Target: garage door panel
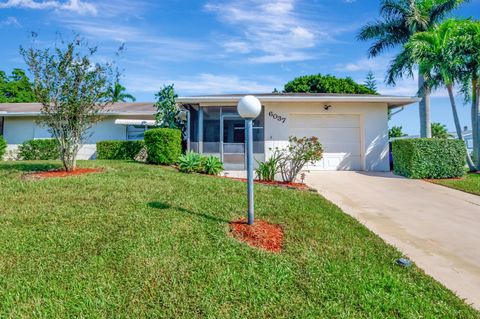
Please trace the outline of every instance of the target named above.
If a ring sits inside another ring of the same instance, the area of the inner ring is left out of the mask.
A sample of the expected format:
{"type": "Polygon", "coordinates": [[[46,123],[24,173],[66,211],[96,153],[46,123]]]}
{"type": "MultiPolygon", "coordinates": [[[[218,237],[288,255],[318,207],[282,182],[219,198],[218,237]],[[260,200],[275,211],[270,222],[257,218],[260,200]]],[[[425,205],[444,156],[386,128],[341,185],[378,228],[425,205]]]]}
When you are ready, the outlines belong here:
{"type": "Polygon", "coordinates": [[[317,136],[324,149],[323,159],[313,164],[307,165],[306,169],[315,170],[362,170],[362,161],[360,147],[361,136],[360,135],[360,119],[358,115],[335,115],[313,114],[291,114],[289,121],[289,135],[300,137],[308,136],[306,137],[317,136]]]}
{"type": "Polygon", "coordinates": [[[289,120],[291,128],[319,127],[326,128],[358,128],[359,126],[358,115],[329,115],[307,114],[293,114],[289,120]]]}
{"type": "Polygon", "coordinates": [[[324,150],[324,153],[339,153],[349,155],[360,156],[360,151],[358,145],[358,143],[346,143],[342,144],[334,143],[322,143],[322,146],[324,150]]]}
{"type": "Polygon", "coordinates": [[[291,130],[291,135],[299,137],[309,137],[313,136],[318,137],[321,143],[327,143],[330,141],[335,141],[335,143],[350,143],[353,141],[357,144],[360,140],[359,128],[300,128],[302,129],[296,128],[291,130]]]}

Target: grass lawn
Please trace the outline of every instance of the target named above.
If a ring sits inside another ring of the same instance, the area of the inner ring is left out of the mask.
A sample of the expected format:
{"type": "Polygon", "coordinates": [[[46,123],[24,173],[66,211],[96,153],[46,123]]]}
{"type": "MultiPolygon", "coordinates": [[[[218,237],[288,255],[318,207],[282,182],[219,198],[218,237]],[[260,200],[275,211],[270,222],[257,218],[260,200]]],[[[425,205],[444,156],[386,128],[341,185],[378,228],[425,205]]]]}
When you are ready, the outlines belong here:
{"type": "Polygon", "coordinates": [[[466,192],[478,195],[480,195],[480,174],[468,174],[464,177],[460,179],[435,180],[434,182],[438,184],[446,186],[460,190],[466,192]]]}
{"type": "Polygon", "coordinates": [[[286,237],[284,251],[280,254],[267,253],[250,247],[228,236],[228,221],[244,216],[246,206],[245,183],[215,177],[180,174],[172,169],[125,162],[92,161],[80,163],[85,167],[99,166],[108,169],[103,173],[45,180],[22,180],[25,171],[51,168],[60,164],[36,163],[0,163],[0,318],[142,318],[281,318],[478,318],[479,314],[448,290],[415,267],[404,268],[394,265],[394,260],[402,255],[328,201],[313,193],[256,185],[256,217],[283,224],[286,237]]]}

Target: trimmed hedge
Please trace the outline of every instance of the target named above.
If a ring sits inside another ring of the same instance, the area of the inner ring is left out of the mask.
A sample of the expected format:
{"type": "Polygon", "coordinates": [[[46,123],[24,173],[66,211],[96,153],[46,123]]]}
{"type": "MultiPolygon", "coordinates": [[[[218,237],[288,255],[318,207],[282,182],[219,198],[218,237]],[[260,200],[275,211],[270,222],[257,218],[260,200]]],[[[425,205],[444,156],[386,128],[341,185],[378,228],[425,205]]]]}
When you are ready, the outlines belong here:
{"type": "Polygon", "coordinates": [[[18,158],[22,160],[58,160],[60,157],[59,144],[56,139],[36,139],[32,140],[28,140],[19,146],[18,158]]]}
{"type": "Polygon", "coordinates": [[[7,143],[5,139],[4,139],[2,135],[0,135],[0,161],[2,160],[4,155],[5,155],[7,147],[7,143]]]}
{"type": "Polygon", "coordinates": [[[456,139],[438,139],[416,138],[414,139],[401,139],[392,141],[392,149],[394,172],[395,174],[417,179],[428,178],[435,178],[435,179],[460,177],[464,175],[466,162],[466,148],[464,142],[456,139]]]}
{"type": "Polygon", "coordinates": [[[130,141],[114,140],[109,140],[105,141],[101,141],[96,143],[97,159],[104,160],[134,160],[135,158],[143,148],[145,144],[143,140],[130,141]]]}
{"type": "Polygon", "coordinates": [[[180,129],[160,128],[152,129],[145,132],[144,139],[147,150],[147,154],[148,156],[147,161],[154,164],[169,165],[177,163],[178,159],[182,152],[182,133],[180,129]]]}

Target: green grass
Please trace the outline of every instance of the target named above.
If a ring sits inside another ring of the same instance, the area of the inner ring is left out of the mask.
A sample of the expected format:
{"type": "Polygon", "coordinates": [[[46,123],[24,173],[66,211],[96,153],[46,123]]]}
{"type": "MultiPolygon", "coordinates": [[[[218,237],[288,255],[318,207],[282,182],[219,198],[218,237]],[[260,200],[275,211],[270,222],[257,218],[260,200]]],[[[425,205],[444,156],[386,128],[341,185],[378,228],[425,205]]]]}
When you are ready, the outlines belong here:
{"type": "Polygon", "coordinates": [[[80,166],[98,166],[107,168],[105,173],[45,180],[23,180],[22,176],[26,171],[51,168],[58,164],[36,163],[0,163],[0,318],[280,318],[478,318],[479,314],[444,287],[415,267],[404,268],[394,265],[394,260],[402,255],[328,201],[313,193],[256,185],[256,217],[282,224],[286,234],[284,251],[280,254],[267,253],[239,242],[228,235],[228,221],[245,215],[246,199],[244,182],[206,176],[181,174],[172,169],[126,162],[93,161],[82,162],[80,166]]]}
{"type": "Polygon", "coordinates": [[[434,181],[435,183],[449,187],[473,194],[480,195],[480,174],[474,174],[469,173],[465,177],[458,179],[436,180],[434,181]]]}

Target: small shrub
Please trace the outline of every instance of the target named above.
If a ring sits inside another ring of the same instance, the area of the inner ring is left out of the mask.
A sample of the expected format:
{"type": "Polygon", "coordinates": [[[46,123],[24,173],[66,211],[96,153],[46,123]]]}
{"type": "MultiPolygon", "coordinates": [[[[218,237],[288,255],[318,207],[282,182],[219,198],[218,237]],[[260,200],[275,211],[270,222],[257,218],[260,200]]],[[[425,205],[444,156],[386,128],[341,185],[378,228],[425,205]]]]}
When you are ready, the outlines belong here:
{"type": "Polygon", "coordinates": [[[202,160],[203,162],[202,157],[200,154],[190,151],[185,154],[183,154],[179,157],[178,162],[178,166],[180,171],[186,173],[202,172],[202,160]]]}
{"type": "Polygon", "coordinates": [[[280,168],[279,165],[280,157],[280,153],[277,149],[267,161],[258,163],[259,167],[256,169],[256,174],[258,179],[264,181],[274,181],[275,179],[276,174],[279,173],[280,168]]]}
{"type": "Polygon", "coordinates": [[[2,135],[0,135],[0,161],[2,160],[4,155],[5,155],[7,147],[7,143],[5,139],[4,139],[2,135]]]}
{"type": "Polygon", "coordinates": [[[417,138],[413,139],[406,139],[396,140],[392,142],[392,149],[394,172],[395,174],[405,176],[411,178],[434,178],[438,179],[445,178],[453,178],[463,176],[465,172],[466,158],[466,148],[464,142],[456,139],[436,139],[417,138]]]}
{"type": "Polygon", "coordinates": [[[223,163],[215,156],[209,156],[207,157],[203,157],[201,165],[201,169],[203,173],[210,175],[217,175],[224,170],[223,163]]]}
{"type": "Polygon", "coordinates": [[[281,150],[277,150],[279,157],[279,161],[278,163],[283,181],[290,182],[294,181],[299,173],[307,163],[312,163],[321,160],[323,156],[323,148],[317,137],[313,137],[307,138],[308,137],[299,138],[290,136],[289,139],[289,145],[287,149],[281,150]]]}
{"type": "Polygon", "coordinates": [[[182,137],[181,130],[178,129],[162,128],[148,130],[145,134],[144,138],[147,151],[147,158],[148,162],[155,164],[168,165],[175,164],[182,152],[182,137]]]}
{"type": "Polygon", "coordinates": [[[111,140],[107,141],[101,141],[96,143],[97,155],[97,159],[104,160],[135,160],[136,156],[138,155],[145,145],[143,140],[132,141],[111,140]]]}
{"type": "Polygon", "coordinates": [[[36,139],[32,140],[28,140],[21,145],[20,144],[18,154],[18,158],[22,160],[56,160],[60,159],[59,142],[55,139],[36,139]]]}

